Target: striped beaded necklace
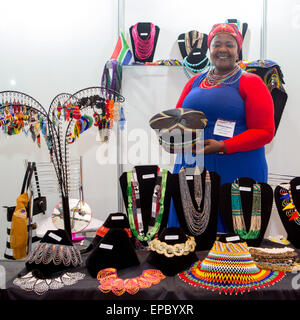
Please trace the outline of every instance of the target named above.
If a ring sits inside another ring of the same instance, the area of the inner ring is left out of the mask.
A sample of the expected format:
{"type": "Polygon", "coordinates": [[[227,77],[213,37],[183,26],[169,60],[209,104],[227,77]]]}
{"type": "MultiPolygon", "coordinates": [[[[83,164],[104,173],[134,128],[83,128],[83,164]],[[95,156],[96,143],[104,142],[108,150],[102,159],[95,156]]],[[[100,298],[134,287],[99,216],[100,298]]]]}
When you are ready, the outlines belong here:
{"type": "Polygon", "coordinates": [[[253,196],[252,205],[251,222],[249,231],[247,233],[243,214],[239,184],[237,183],[231,183],[231,202],[232,208],[233,224],[234,232],[239,235],[243,239],[256,239],[259,237],[261,225],[261,188],[260,184],[253,184],[253,196]]]}
{"type": "Polygon", "coordinates": [[[166,169],[158,169],[155,185],[152,198],[152,209],[151,218],[148,229],[146,235],[144,231],[144,226],[142,218],[141,206],[140,191],[139,184],[137,178],[136,170],[135,168],[131,171],[127,172],[127,185],[128,207],[128,218],[130,227],[133,234],[138,240],[143,241],[148,241],[152,239],[159,230],[161,223],[163,215],[164,209],[164,203],[166,187],[166,183],[168,172],[166,169]]]}

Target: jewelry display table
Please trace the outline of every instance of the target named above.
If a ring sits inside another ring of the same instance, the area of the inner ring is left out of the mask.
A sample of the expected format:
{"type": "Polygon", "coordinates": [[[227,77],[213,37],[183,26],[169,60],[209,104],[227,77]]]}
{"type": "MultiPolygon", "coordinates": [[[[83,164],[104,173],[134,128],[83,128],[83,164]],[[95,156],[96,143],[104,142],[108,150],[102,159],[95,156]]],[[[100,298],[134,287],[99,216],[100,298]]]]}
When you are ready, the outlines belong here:
{"type": "MultiPolygon", "coordinates": [[[[190,300],[289,300],[300,300],[300,272],[287,272],[284,278],[274,285],[256,290],[237,295],[233,294],[221,294],[217,291],[208,290],[191,286],[180,279],[177,275],[173,277],[167,277],[158,284],[146,289],[140,289],[136,294],[131,295],[126,292],[120,296],[116,296],[111,292],[107,293],[103,293],[98,289],[99,281],[89,275],[84,263],[84,266],[73,269],[69,272],[78,272],[86,274],[84,278],[73,285],[68,286],[55,290],[50,289],[44,293],[39,295],[32,291],[26,291],[13,284],[14,278],[9,280],[6,285],[6,289],[1,292],[1,299],[8,300],[87,300],[132,301],[137,300],[148,301],[167,300],[165,301],[175,300],[179,301],[190,300]]],[[[155,268],[146,261],[149,254],[149,250],[138,250],[137,255],[140,262],[140,266],[123,269],[118,271],[119,278],[130,278],[141,275],[143,270],[155,268]]],[[[264,239],[260,247],[283,247],[283,245],[278,245],[268,240],[264,239]]],[[[207,255],[209,251],[197,251],[196,253],[199,260],[203,260],[207,255]]],[[[89,253],[81,255],[84,262],[89,253]]],[[[295,249],[299,256],[300,250],[295,249]]]]}

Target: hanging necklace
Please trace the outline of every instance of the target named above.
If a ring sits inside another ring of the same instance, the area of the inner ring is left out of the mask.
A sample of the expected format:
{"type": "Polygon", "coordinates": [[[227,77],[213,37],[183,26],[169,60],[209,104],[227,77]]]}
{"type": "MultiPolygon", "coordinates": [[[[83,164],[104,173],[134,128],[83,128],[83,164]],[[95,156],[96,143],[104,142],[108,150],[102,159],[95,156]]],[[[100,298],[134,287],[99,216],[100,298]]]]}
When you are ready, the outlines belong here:
{"type": "Polygon", "coordinates": [[[259,237],[261,225],[261,188],[260,184],[253,184],[253,197],[252,204],[251,223],[250,227],[249,232],[246,231],[246,227],[242,210],[241,197],[238,183],[232,183],[231,188],[231,200],[232,208],[233,224],[234,232],[239,235],[243,239],[256,239],[259,237]]]}
{"type": "Polygon", "coordinates": [[[219,86],[223,86],[230,85],[235,83],[239,80],[243,73],[241,68],[237,65],[236,64],[232,71],[228,73],[223,75],[218,75],[214,73],[215,69],[210,69],[206,77],[203,82],[202,87],[205,88],[209,88],[219,86]]]}
{"type": "Polygon", "coordinates": [[[148,36],[146,39],[142,39],[139,34],[138,29],[138,23],[133,26],[132,31],[132,36],[134,41],[135,49],[135,53],[136,57],[140,60],[144,60],[150,57],[153,52],[154,46],[155,32],[155,25],[151,23],[150,24],[150,31],[148,36]]]}
{"type": "Polygon", "coordinates": [[[186,174],[183,167],[179,173],[179,180],[181,197],[184,214],[186,223],[189,230],[194,236],[198,236],[202,234],[206,229],[209,221],[211,205],[211,181],[209,172],[206,169],[205,184],[205,190],[204,195],[203,208],[201,212],[201,204],[203,196],[202,191],[202,181],[199,167],[196,167],[193,178],[194,180],[194,196],[197,206],[197,208],[194,206],[189,188],[187,183],[186,174]]]}
{"type": "Polygon", "coordinates": [[[291,186],[289,183],[289,189],[287,190],[282,188],[280,191],[281,198],[279,199],[283,199],[282,203],[283,209],[281,210],[285,211],[287,217],[289,217],[289,221],[294,220],[294,222],[298,225],[300,225],[300,214],[297,209],[294,203],[291,190],[291,186]]]}
{"type": "Polygon", "coordinates": [[[193,30],[193,31],[185,33],[185,47],[187,55],[188,56],[192,50],[193,49],[197,48],[200,49],[202,45],[203,39],[203,33],[193,30]]]}
{"type": "Polygon", "coordinates": [[[136,170],[135,168],[131,171],[127,172],[127,185],[128,207],[128,218],[131,230],[133,234],[138,240],[143,241],[148,241],[152,239],[159,230],[161,223],[164,210],[164,202],[166,187],[166,183],[168,172],[166,169],[158,169],[155,185],[152,198],[152,207],[151,218],[148,229],[147,234],[145,235],[141,209],[140,188],[137,178],[136,170]]]}

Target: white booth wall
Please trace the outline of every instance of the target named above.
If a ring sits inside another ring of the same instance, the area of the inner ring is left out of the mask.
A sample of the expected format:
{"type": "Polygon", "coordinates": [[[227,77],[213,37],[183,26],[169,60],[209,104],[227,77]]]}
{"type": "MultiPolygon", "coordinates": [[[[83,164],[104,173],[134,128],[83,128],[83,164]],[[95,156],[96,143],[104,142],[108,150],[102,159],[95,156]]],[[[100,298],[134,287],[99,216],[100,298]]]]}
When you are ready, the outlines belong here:
{"type": "MultiPolygon", "coordinates": [[[[129,27],[137,22],[152,22],[161,27],[154,60],[173,58],[181,59],[176,40],[179,34],[195,29],[208,34],[212,24],[224,21],[228,18],[236,18],[249,24],[243,48],[243,59],[255,60],[261,58],[261,48],[263,17],[263,0],[254,0],[246,8],[244,2],[235,0],[205,2],[194,0],[184,2],[176,0],[158,1],[131,0],[43,1],[31,0],[25,1],[13,0],[8,2],[1,2],[0,9],[3,14],[0,23],[0,35],[2,47],[0,54],[0,90],[16,90],[29,94],[40,102],[47,110],[52,99],[61,92],[73,93],[86,87],[99,85],[104,65],[111,55],[117,39],[118,27],[123,30],[130,46],[129,27]]],[[[161,164],[172,170],[172,158],[169,162],[152,152],[157,142],[153,137],[148,124],[149,119],[158,112],[174,107],[187,79],[181,67],[137,66],[124,66],[123,71],[122,93],[125,98],[125,113],[127,120],[127,130],[123,132],[122,155],[122,170],[126,170],[140,164],[161,164]]],[[[299,168],[297,148],[293,147],[299,135],[297,100],[297,76],[299,68],[296,62],[297,49],[291,49],[300,45],[295,39],[299,39],[300,21],[300,10],[296,0],[282,1],[267,1],[266,48],[266,58],[278,62],[282,69],[289,97],[278,132],[273,142],[266,148],[270,172],[281,174],[297,175],[299,168]]],[[[71,146],[71,158],[83,157],[83,184],[85,199],[91,207],[95,217],[104,221],[108,214],[118,210],[118,166],[115,160],[116,134],[107,146],[96,142],[96,128],[82,135],[76,143],[71,146]],[[112,152],[113,156],[108,162],[101,158],[107,156],[107,152],[112,152]]],[[[0,206],[13,205],[19,192],[24,172],[24,160],[49,161],[49,155],[43,137],[41,150],[28,138],[22,135],[7,138],[0,134],[0,206]]],[[[279,233],[285,235],[277,213],[274,209],[266,236],[279,233]]],[[[6,219],[4,210],[0,218],[0,257],[4,252],[6,237],[6,219]]],[[[60,200],[57,195],[49,195],[47,216],[50,216],[52,208],[60,200]]]]}

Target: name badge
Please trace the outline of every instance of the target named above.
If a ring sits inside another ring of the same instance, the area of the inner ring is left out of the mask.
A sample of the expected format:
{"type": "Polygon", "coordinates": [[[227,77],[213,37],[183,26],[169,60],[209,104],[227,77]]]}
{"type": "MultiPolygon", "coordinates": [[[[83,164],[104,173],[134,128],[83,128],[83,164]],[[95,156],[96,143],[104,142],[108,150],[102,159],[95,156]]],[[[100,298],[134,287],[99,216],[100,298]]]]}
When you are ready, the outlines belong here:
{"type": "Polygon", "coordinates": [[[223,119],[218,119],[215,124],[213,134],[216,135],[217,135],[230,138],[233,137],[236,122],[232,121],[222,120],[223,119]]]}

